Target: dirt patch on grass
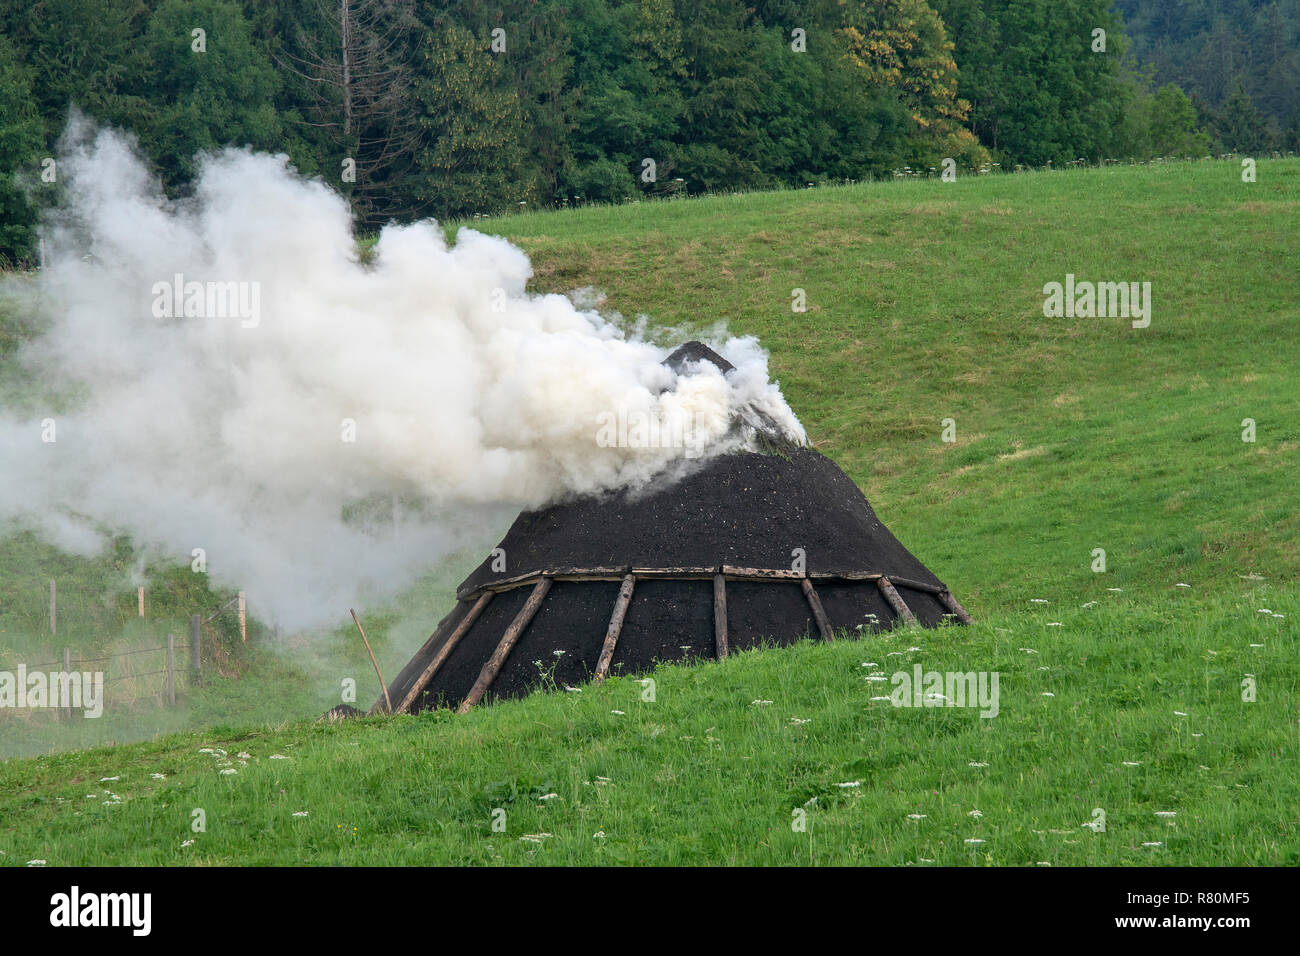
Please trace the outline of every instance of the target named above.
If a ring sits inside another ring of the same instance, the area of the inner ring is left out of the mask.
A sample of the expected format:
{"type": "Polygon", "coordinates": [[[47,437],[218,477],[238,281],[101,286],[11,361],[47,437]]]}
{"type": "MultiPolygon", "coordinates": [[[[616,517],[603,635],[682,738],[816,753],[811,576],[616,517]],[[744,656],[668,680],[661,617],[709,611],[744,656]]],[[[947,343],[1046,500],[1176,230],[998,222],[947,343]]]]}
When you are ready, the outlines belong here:
{"type": "Polygon", "coordinates": [[[1037,446],[1030,448],[1018,448],[1014,451],[1010,453],[999,455],[997,459],[999,462],[1018,461],[1041,456],[1045,454],[1048,449],[1044,446],[1037,446]]]}

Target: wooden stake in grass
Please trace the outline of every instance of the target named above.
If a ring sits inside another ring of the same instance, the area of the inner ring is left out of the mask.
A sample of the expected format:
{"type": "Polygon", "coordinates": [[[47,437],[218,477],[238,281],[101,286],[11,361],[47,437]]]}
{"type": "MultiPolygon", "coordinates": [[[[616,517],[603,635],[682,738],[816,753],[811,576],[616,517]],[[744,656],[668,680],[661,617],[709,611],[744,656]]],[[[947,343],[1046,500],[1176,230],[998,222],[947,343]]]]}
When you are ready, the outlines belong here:
{"type": "Polygon", "coordinates": [[[170,633],[167,636],[167,654],[166,661],[167,693],[170,706],[175,706],[176,699],[175,692],[175,670],[174,647],[174,635],[170,633]]]}
{"type": "Polygon", "coordinates": [[[388,691],[386,684],[360,621],[354,610],[350,609],[351,615],[362,637],[378,678],[382,687],[385,701],[388,711],[392,713],[392,706],[388,691]]]}
{"type": "MultiPolygon", "coordinates": [[[[65,647],[63,656],[64,674],[71,674],[71,655],[70,648],[65,647]]],[[[69,720],[73,717],[71,708],[70,697],[67,697],[64,703],[64,717],[69,720]]]]}
{"type": "Polygon", "coordinates": [[[194,682],[196,686],[201,683],[201,623],[200,616],[196,614],[191,616],[191,662],[194,682]]]}
{"type": "Polygon", "coordinates": [[[245,592],[240,591],[237,598],[238,602],[238,618],[241,636],[242,641],[246,642],[247,638],[246,619],[246,597],[245,592]]]}
{"type": "Polygon", "coordinates": [[[141,619],[145,617],[145,590],[143,586],[139,586],[138,589],[138,615],[141,619]]]}

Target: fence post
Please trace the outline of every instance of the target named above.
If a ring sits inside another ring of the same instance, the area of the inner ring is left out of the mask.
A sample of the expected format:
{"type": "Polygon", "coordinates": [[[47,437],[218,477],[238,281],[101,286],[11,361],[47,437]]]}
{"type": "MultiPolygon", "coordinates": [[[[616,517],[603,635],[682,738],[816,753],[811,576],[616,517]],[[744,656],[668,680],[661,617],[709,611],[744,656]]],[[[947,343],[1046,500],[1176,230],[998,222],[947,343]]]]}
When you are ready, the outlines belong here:
{"type": "Polygon", "coordinates": [[[245,643],[247,639],[246,624],[246,597],[245,592],[241,591],[238,594],[238,617],[241,636],[241,638],[245,643]]]}
{"type": "MultiPolygon", "coordinates": [[[[65,647],[63,656],[64,666],[64,673],[70,676],[64,686],[69,686],[71,670],[70,661],[70,648],[65,647]]],[[[63,711],[66,719],[71,720],[72,715],[70,699],[70,695],[65,697],[63,711]]]]}
{"type": "Polygon", "coordinates": [[[167,639],[167,679],[168,697],[170,706],[175,706],[175,677],[174,654],[174,635],[168,632],[167,639]]]}
{"type": "Polygon", "coordinates": [[[50,580],[50,631],[52,636],[57,633],[56,622],[56,584],[54,579],[50,580]]]}
{"type": "Polygon", "coordinates": [[[201,663],[200,650],[201,620],[199,615],[195,614],[191,619],[191,660],[194,682],[196,686],[201,682],[201,663]]]}
{"type": "Polygon", "coordinates": [[[145,590],[143,586],[139,586],[138,589],[138,615],[141,619],[145,617],[145,590]]]}

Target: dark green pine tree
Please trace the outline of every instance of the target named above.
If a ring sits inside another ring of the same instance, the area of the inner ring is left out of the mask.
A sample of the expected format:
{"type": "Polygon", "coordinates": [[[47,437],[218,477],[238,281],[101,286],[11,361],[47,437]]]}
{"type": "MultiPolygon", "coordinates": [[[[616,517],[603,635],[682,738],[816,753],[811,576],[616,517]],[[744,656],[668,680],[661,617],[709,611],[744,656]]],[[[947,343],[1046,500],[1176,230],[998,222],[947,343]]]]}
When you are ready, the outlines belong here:
{"type": "Polygon", "coordinates": [[[682,29],[686,73],[682,86],[685,101],[683,119],[676,137],[681,175],[690,191],[760,188],[772,185],[778,180],[756,162],[762,89],[765,83],[759,45],[761,30],[752,9],[740,0],[682,0],[677,7],[682,29]]]}
{"type": "Polygon", "coordinates": [[[285,134],[274,102],[281,83],[268,53],[254,44],[240,6],[228,0],[163,0],[149,20],[143,43],[150,57],[152,82],[151,111],[134,125],[143,146],[156,160],[168,183],[183,181],[193,174],[195,157],[198,152],[226,146],[247,146],[277,152],[285,150],[285,134]]]}
{"type": "Polygon", "coordinates": [[[956,44],[954,54],[959,70],[958,95],[972,103],[972,128],[982,142],[1000,156],[1004,165],[1015,162],[1036,165],[1065,162],[1079,158],[1097,160],[1115,151],[1129,93],[1119,74],[1125,39],[1109,0],[933,0],[932,4],[950,28],[956,44]],[[1106,52],[1093,52],[1093,30],[1105,30],[1106,52]]]}
{"type": "Polygon", "coordinates": [[[0,34],[0,267],[31,261],[34,254],[34,237],[35,210],[20,182],[20,175],[38,182],[34,168],[42,148],[42,124],[32,96],[30,73],[19,61],[15,46],[0,34]]]}
{"type": "Polygon", "coordinates": [[[1214,128],[1216,136],[1226,149],[1234,152],[1247,154],[1265,152],[1275,147],[1275,142],[1266,120],[1245,89],[1239,77],[1233,83],[1229,94],[1222,107],[1218,112],[1214,128]]]}

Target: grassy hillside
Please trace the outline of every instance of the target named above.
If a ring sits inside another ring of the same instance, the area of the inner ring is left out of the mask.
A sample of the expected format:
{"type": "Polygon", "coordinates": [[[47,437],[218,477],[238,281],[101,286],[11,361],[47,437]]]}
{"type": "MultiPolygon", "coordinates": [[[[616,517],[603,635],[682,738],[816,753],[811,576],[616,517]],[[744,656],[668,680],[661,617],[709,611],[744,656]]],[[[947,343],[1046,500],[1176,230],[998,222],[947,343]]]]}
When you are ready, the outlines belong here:
{"type": "MultiPolygon", "coordinates": [[[[264,724],[303,713],[301,697],[228,716],[237,729],[0,765],[0,860],[66,862],[712,862],[1297,863],[1300,545],[1294,478],[1300,459],[1300,398],[1293,341],[1300,301],[1296,278],[1300,161],[1261,161],[1257,184],[1243,184],[1233,163],[1211,162],[895,183],[523,215],[478,226],[514,239],[534,257],[538,292],[593,286],[609,296],[602,307],[699,334],[718,321],[764,342],[784,391],[818,449],[838,461],[863,488],[890,529],[953,589],[979,621],[975,627],[751,654],[699,669],[662,669],[652,704],[633,680],[486,709],[462,718],[442,714],[335,726],[264,724]],[[1002,713],[986,721],[970,710],[901,710],[876,700],[890,685],[866,679],[916,664],[928,670],[1000,671],[1002,713]],[[1042,287],[1071,273],[1082,281],[1151,281],[1154,303],[1150,328],[1133,329],[1127,319],[1044,319],[1042,287]],[[791,830],[792,809],[809,811],[808,831],[791,830]],[[190,832],[193,809],[206,810],[207,832],[190,832]],[[793,289],[806,291],[808,312],[791,312],[793,289]],[[1079,827],[1103,808],[1106,832],[1079,827]],[[942,420],[955,419],[956,442],[941,441],[942,420]],[[493,809],[505,809],[506,832],[491,831],[493,809]],[[1258,700],[1241,700],[1246,678],[1258,682],[1258,700]],[[1242,442],[1244,418],[1256,421],[1256,441],[1242,442]],[[1106,551],[1106,572],[1092,571],[1096,548],[1106,551]]],[[[382,666],[395,673],[410,647],[377,627],[382,666]]],[[[21,542],[0,546],[17,566],[21,542]]]]}

